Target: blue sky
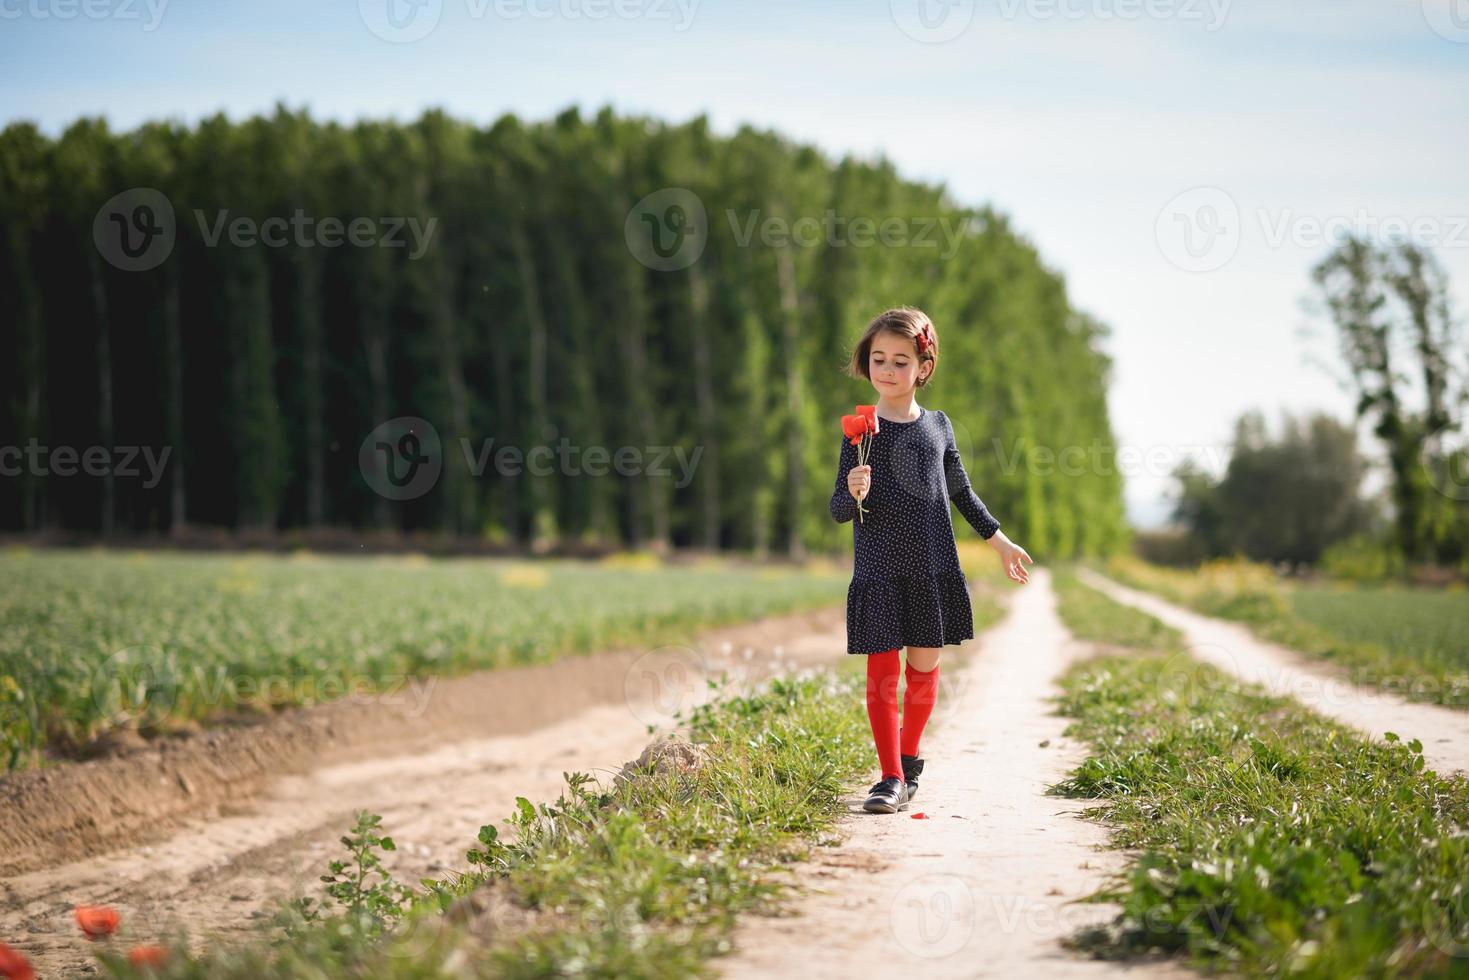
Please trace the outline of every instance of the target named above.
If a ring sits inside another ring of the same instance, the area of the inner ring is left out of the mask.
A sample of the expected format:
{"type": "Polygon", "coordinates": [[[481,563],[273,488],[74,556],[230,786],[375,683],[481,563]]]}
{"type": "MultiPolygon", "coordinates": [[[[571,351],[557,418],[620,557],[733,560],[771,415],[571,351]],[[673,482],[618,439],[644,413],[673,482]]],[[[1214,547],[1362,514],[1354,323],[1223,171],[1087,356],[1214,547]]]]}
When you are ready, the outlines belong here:
{"type": "MultiPolygon", "coordinates": [[[[54,134],[81,114],[103,114],[119,129],[153,118],[268,112],[278,99],[324,118],[413,117],[429,106],[482,122],[508,111],[539,119],[574,104],[681,120],[706,112],[720,133],[749,121],[819,145],[834,155],[886,153],[907,176],[944,183],[959,200],[1001,208],[1067,280],[1074,302],[1111,324],[1117,365],[1111,397],[1113,428],[1138,461],[1128,469],[1128,512],[1143,525],[1161,520],[1167,469],[1184,454],[1221,466],[1234,419],[1247,408],[1261,408],[1274,425],[1282,410],[1351,414],[1333,334],[1302,311],[1310,267],[1330,246],[1321,229],[1335,222],[1380,229],[1398,219],[1431,244],[1450,271],[1461,312],[1469,288],[1469,0],[742,0],[417,0],[329,0],[315,3],[251,0],[0,0],[0,120],[32,119],[54,134]]],[[[1034,363],[1013,365],[1022,375],[1046,370],[1034,363]]]]}

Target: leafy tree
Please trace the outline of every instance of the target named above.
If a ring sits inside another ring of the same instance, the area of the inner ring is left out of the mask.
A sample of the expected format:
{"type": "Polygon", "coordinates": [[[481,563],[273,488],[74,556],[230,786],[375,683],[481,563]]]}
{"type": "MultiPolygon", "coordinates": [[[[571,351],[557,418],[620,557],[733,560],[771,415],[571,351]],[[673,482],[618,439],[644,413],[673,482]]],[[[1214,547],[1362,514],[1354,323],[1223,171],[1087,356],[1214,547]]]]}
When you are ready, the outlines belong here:
{"type": "MultiPolygon", "coordinates": [[[[156,488],[118,477],[63,481],[27,471],[0,484],[0,527],[173,532],[220,525],[257,533],[335,527],[477,536],[536,549],[561,545],[697,546],[792,556],[841,547],[851,533],[826,516],[840,416],[874,395],[840,371],[866,321],[889,305],[922,305],[940,326],[944,361],[923,402],[958,419],[972,481],[1009,529],[1037,554],[1102,554],[1127,542],[1106,403],[1106,327],[1071,306],[1063,281],[993,209],[962,207],[942,187],[905,180],[887,159],[837,159],[753,126],[719,137],[704,116],[680,123],[570,109],[543,123],[506,116],[480,127],[432,111],[409,123],[367,120],[343,127],[282,107],[237,123],[217,114],[190,127],[160,121],[120,134],[86,118],[52,141],[25,123],[0,132],[0,274],[13,301],[0,307],[0,330],[13,353],[0,406],[0,445],[144,445],[171,453],[156,488]],[[105,201],[133,187],[159,190],[175,209],[177,237],[165,262],[142,273],[112,268],[92,244],[92,222],[105,201]],[[358,449],[377,425],[407,414],[428,418],[443,440],[442,475],[430,493],[390,501],[359,468],[358,449]],[[624,227],[635,203],[665,187],[694,193],[710,217],[704,252],[692,266],[668,272],[643,266],[628,247],[624,227]],[[389,221],[433,231],[421,255],[380,241],[389,221]],[[687,483],[650,469],[660,447],[678,447],[693,470],[687,483]],[[236,241],[231,231],[286,220],[286,241],[236,241]],[[529,452],[549,446],[553,473],[529,473],[529,452]],[[368,243],[344,240],[343,229],[363,220],[376,229],[368,243]],[[498,471],[497,450],[520,450],[521,473],[498,471]],[[929,245],[870,234],[887,221],[929,245]],[[642,451],[642,468],[618,470],[618,450],[642,451]],[[588,453],[601,451],[604,475],[588,475],[588,453]],[[559,465],[561,439],[583,455],[559,465]],[[1083,466],[1056,467],[1080,449],[1083,466]]],[[[1430,272],[1403,268],[1405,294],[1430,272]]]]}

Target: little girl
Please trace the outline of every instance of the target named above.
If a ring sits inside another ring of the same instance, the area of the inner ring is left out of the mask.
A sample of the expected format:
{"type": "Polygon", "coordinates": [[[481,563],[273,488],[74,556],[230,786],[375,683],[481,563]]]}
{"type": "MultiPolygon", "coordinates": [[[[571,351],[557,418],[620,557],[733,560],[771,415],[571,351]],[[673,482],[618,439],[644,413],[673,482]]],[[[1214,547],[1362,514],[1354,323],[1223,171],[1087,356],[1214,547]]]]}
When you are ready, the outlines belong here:
{"type": "Polygon", "coordinates": [[[854,572],[847,598],[848,653],[868,655],[866,704],[882,772],[863,807],[869,812],[896,813],[914,797],[924,760],[918,756],[921,735],[936,703],[941,647],[974,638],[968,583],[959,564],[948,502],[952,500],[974,530],[998,552],[1009,577],[1022,585],[1029,580],[1023,562],[1034,562],[1022,547],[1010,541],[970,485],[946,414],[917,406],[913,392],[930,381],[937,362],[938,340],[931,319],[920,310],[904,307],[883,312],[869,324],[846,369],[850,376],[868,378],[877,392],[878,434],[870,436],[869,464],[857,466],[857,449],[844,434],[830,512],[836,521],[854,523],[854,572]],[[900,728],[898,700],[899,649],[907,646],[906,681],[900,728]]]}

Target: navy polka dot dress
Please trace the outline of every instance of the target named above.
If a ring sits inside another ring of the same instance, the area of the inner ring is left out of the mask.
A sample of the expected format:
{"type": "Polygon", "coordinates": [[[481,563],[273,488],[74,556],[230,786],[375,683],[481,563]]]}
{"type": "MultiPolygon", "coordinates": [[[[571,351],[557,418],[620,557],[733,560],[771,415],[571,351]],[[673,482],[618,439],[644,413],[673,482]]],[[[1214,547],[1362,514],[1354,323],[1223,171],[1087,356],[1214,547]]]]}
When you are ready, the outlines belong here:
{"type": "Polygon", "coordinates": [[[835,521],[854,525],[854,571],[847,598],[848,654],[873,654],[907,646],[940,648],[975,636],[967,581],[959,564],[949,506],[951,500],[983,540],[992,537],[1001,526],[971,487],[955,443],[953,428],[944,412],[920,409],[920,417],[907,423],[881,419],[878,435],[868,437],[871,484],[860,521],[857,516],[857,504],[847,487],[848,472],[857,464],[858,447],[842,436],[839,470],[829,508],[835,521]]]}

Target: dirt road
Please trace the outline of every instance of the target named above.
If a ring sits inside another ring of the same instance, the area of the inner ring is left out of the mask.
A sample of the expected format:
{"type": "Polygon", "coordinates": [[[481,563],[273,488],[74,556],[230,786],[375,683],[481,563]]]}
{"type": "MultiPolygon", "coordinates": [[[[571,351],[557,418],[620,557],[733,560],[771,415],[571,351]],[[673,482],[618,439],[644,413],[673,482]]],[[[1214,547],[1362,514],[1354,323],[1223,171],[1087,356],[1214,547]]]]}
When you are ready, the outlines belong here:
{"type": "Polygon", "coordinates": [[[1469,772],[1469,712],[1431,704],[1411,702],[1388,692],[1352,684],[1339,667],[1257,638],[1246,626],[1202,615],[1140,590],[1130,588],[1089,570],[1081,569],[1081,579],[1119,602],[1138,608],[1184,633],[1188,655],[1209,663],[1248,682],[1259,684],[1271,693],[1292,697],[1314,710],[1377,739],[1390,730],[1406,741],[1416,738],[1422,742],[1425,763],[1441,775],[1469,772]]]}
{"type": "Polygon", "coordinates": [[[324,712],[279,721],[282,731],[248,734],[248,766],[230,754],[229,772],[221,774],[218,753],[179,763],[192,749],[101,761],[25,783],[25,794],[12,794],[10,831],[30,830],[34,858],[47,865],[0,882],[0,937],[25,952],[43,977],[95,973],[93,961],[71,915],[75,903],[113,904],[136,939],[153,938],[177,922],[227,938],[244,936],[277,896],[308,888],[315,895],[327,862],[344,854],[338,838],[349,829],[358,807],[378,813],[400,849],[386,856],[389,868],[405,884],[467,867],[463,857],[483,823],[496,823],[504,833],[517,796],[549,802],[564,790],[563,772],[585,771],[608,781],[652,739],[646,727],[676,728],[674,715],[708,699],[707,679],[727,668],[738,683],[804,667],[827,666],[845,653],[844,611],[830,609],[717,630],[651,651],[614,651],[543,666],[491,672],[439,682],[422,713],[412,717],[359,706],[324,712]],[[47,787],[79,812],[104,801],[121,809],[89,825],[134,843],[110,848],[35,814],[34,826],[21,829],[21,801],[44,803],[47,787]],[[153,813],[130,811],[150,797],[113,784],[128,778],[151,780],[171,802],[181,777],[192,786],[194,810],[181,816],[170,803],[153,813]],[[313,767],[290,739],[309,737],[324,763],[313,767]],[[98,853],[91,858],[56,861],[73,844],[98,853]]]}
{"type": "Polygon", "coordinates": [[[1059,938],[1089,924],[1110,921],[1119,910],[1112,904],[1073,904],[1104,882],[1107,871],[1124,865],[1124,853],[1097,849],[1107,840],[1104,827],[1076,816],[1088,802],[1043,795],[1086,756],[1085,747],[1061,736],[1067,720],[1053,713],[1054,680],[1067,664],[1090,649],[1072,639],[1058,618],[1049,571],[1036,566],[1027,585],[1016,589],[1008,618],[966,646],[976,654],[940,674],[940,699],[919,751],[927,761],[918,796],[907,810],[891,815],[867,814],[860,807],[873,778],[853,787],[840,848],[821,849],[814,860],[793,868],[807,893],[789,906],[790,916],[746,918],[735,932],[736,952],[714,962],[727,978],[760,978],[795,973],[816,978],[887,974],[924,977],[1182,977],[1195,975],[1167,963],[1115,964],[1078,957],[1059,946],[1059,938]]]}

